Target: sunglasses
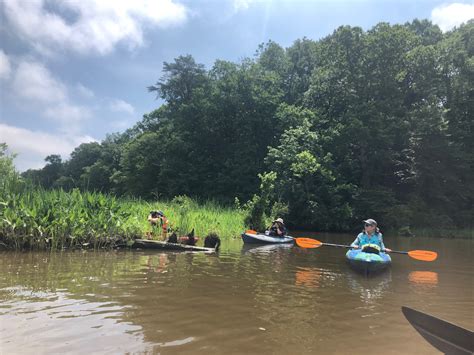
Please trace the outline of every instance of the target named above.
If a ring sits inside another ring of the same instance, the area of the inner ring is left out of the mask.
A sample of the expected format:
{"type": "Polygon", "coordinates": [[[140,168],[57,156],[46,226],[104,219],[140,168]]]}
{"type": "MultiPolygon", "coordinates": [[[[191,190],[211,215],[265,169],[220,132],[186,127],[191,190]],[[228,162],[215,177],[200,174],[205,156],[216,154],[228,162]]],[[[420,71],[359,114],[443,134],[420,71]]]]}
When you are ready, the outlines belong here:
{"type": "Polygon", "coordinates": [[[374,226],[371,224],[365,223],[364,226],[367,227],[374,226]]]}

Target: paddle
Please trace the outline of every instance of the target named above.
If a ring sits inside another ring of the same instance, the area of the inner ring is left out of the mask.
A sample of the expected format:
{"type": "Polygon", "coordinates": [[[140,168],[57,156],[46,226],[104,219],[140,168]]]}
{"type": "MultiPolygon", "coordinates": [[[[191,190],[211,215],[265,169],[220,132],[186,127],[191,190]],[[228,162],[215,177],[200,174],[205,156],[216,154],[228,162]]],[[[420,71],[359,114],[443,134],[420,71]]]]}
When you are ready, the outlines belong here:
{"type": "MultiPolygon", "coordinates": [[[[324,243],[318,240],[313,239],[309,238],[295,238],[296,244],[303,248],[317,248],[324,245],[327,246],[339,247],[351,249],[352,247],[349,245],[345,245],[328,243],[324,243]]],[[[409,256],[414,259],[424,261],[434,261],[437,257],[437,253],[435,252],[424,250],[414,250],[406,252],[407,251],[392,251],[388,252],[390,253],[405,254],[409,256]]]]}
{"type": "Polygon", "coordinates": [[[452,354],[472,354],[474,351],[474,333],[469,330],[435,317],[413,309],[403,306],[401,308],[406,318],[410,323],[419,333],[426,340],[432,345],[443,353],[452,354]]]}

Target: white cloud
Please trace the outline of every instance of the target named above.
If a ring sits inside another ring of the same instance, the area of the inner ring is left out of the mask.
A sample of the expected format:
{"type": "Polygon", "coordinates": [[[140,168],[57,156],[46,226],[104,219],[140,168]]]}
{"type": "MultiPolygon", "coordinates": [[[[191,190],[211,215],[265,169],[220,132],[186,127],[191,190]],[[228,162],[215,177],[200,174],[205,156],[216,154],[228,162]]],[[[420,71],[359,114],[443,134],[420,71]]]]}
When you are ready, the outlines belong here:
{"type": "Polygon", "coordinates": [[[236,12],[243,10],[247,10],[252,2],[254,2],[254,0],[233,0],[233,7],[236,12]]]}
{"type": "Polygon", "coordinates": [[[123,112],[127,113],[131,115],[135,113],[134,107],[130,104],[124,101],[119,99],[116,99],[112,101],[109,106],[112,111],[119,112],[123,112]]]}
{"type": "Polygon", "coordinates": [[[83,54],[94,53],[104,55],[112,51],[119,42],[124,42],[131,48],[143,45],[143,30],[146,25],[165,27],[180,24],[187,20],[187,9],[182,5],[171,0],[98,0],[76,1],[46,0],[4,0],[5,15],[8,20],[20,37],[27,40],[35,49],[49,55],[60,47],[67,48],[83,54]]]}
{"type": "Polygon", "coordinates": [[[11,70],[10,60],[9,59],[7,55],[0,49],[0,79],[6,79],[9,77],[11,70]]]}
{"type": "Polygon", "coordinates": [[[64,132],[79,132],[81,122],[91,117],[91,111],[87,107],[75,104],[70,100],[66,85],[54,77],[48,69],[43,64],[29,60],[23,60],[19,64],[14,76],[12,85],[13,91],[16,97],[20,98],[19,103],[24,106],[29,107],[34,107],[37,114],[40,114],[58,123],[64,132]]]}
{"type": "Polygon", "coordinates": [[[44,103],[52,103],[66,100],[67,96],[67,91],[65,86],[60,81],[56,80],[48,70],[48,69],[38,62],[28,61],[22,61],[18,66],[13,83],[13,88],[16,94],[21,97],[44,103]]]}
{"type": "Polygon", "coordinates": [[[438,25],[441,29],[444,32],[448,31],[461,24],[471,19],[474,19],[474,4],[453,3],[451,4],[445,4],[434,8],[431,13],[431,19],[433,23],[438,25]]]}
{"type": "Polygon", "coordinates": [[[70,126],[78,123],[86,119],[92,117],[89,109],[85,107],[72,104],[65,102],[67,103],[60,103],[51,107],[47,108],[45,112],[45,116],[50,118],[56,121],[61,123],[66,126],[70,126]]]}
{"type": "Polygon", "coordinates": [[[94,92],[90,89],[86,87],[80,83],[79,82],[76,86],[76,89],[79,94],[83,97],[89,99],[93,98],[95,96],[94,92]]]}
{"type": "Polygon", "coordinates": [[[7,143],[9,150],[18,155],[14,161],[17,168],[22,171],[32,168],[40,168],[45,165],[44,158],[52,154],[60,154],[64,159],[68,158],[73,149],[82,143],[97,141],[88,135],[59,135],[38,131],[33,131],[4,124],[0,123],[0,142],[7,143]]]}

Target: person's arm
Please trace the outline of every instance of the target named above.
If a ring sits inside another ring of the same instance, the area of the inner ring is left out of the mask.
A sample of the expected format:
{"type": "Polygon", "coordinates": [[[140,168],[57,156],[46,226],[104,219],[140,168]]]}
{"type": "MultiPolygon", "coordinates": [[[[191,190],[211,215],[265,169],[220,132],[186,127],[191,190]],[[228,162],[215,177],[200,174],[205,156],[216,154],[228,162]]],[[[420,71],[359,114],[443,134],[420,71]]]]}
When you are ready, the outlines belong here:
{"type": "Polygon", "coordinates": [[[361,234],[361,232],[356,238],[351,245],[352,248],[358,249],[359,247],[360,242],[360,238],[359,238],[361,234]]]}

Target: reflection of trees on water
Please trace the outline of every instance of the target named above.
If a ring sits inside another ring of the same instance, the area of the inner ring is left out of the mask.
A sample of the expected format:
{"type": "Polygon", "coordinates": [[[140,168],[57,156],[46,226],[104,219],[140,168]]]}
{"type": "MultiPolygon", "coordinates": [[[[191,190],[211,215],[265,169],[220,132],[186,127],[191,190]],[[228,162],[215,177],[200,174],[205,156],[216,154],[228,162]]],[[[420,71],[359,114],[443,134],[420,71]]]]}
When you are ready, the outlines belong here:
{"type": "Polygon", "coordinates": [[[33,292],[54,292],[58,290],[67,291],[72,294],[102,294],[106,295],[113,294],[114,288],[105,293],[102,291],[129,272],[137,272],[140,268],[139,255],[128,254],[130,257],[123,257],[126,253],[113,251],[109,252],[79,251],[77,252],[50,253],[44,252],[18,253],[4,253],[0,261],[0,267],[3,271],[0,275],[0,283],[1,287],[20,285],[29,289],[33,292]]]}

